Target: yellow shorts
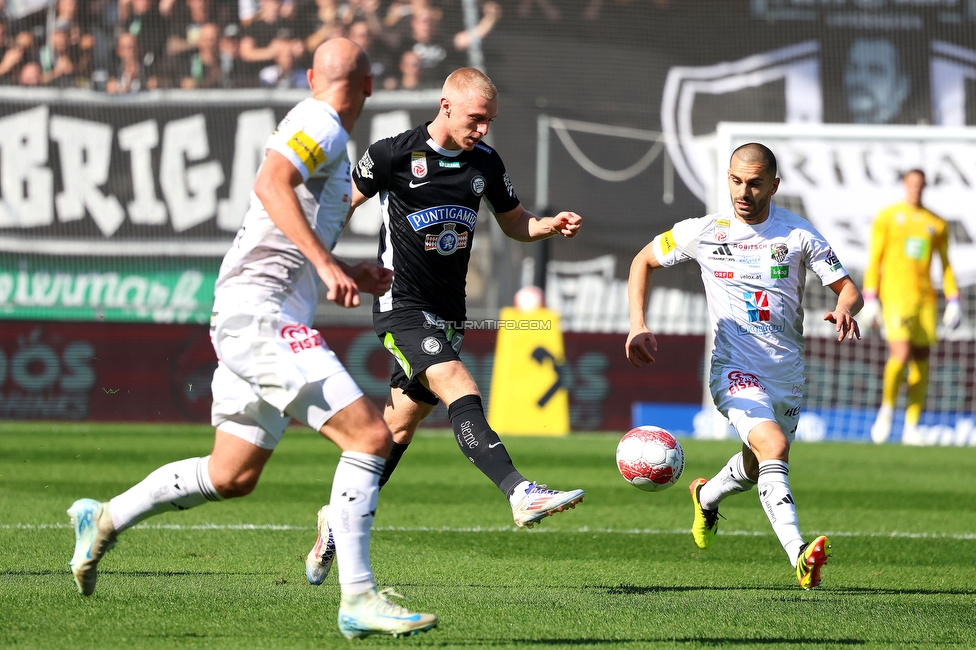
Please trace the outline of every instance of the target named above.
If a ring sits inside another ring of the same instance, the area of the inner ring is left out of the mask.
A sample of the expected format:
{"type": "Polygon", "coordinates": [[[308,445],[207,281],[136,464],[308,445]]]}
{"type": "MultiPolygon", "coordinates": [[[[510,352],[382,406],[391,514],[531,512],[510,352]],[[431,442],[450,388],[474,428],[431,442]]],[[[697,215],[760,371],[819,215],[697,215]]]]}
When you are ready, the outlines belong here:
{"type": "Polygon", "coordinates": [[[887,341],[907,341],[918,347],[931,347],[937,342],[936,335],[936,304],[923,305],[912,311],[903,311],[896,308],[884,309],[884,321],[887,341]]]}

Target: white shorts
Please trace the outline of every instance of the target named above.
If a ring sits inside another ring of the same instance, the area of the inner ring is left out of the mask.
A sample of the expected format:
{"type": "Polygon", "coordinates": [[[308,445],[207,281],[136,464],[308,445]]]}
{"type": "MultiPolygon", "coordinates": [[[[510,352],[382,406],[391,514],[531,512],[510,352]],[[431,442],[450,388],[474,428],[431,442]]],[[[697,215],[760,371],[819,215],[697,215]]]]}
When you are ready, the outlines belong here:
{"type": "Polygon", "coordinates": [[[777,423],[789,441],[793,442],[799,418],[805,380],[789,381],[771,379],[730,366],[719,368],[713,368],[710,374],[709,388],[716,406],[723,416],[727,417],[743,443],[748,444],[748,435],[760,422],[771,421],[777,423]]]}
{"type": "Polygon", "coordinates": [[[275,449],[292,417],[318,431],[336,413],[364,395],[317,331],[302,324],[284,323],[276,315],[216,314],[211,325],[211,339],[219,360],[212,384],[212,425],[265,449],[275,449]]]}

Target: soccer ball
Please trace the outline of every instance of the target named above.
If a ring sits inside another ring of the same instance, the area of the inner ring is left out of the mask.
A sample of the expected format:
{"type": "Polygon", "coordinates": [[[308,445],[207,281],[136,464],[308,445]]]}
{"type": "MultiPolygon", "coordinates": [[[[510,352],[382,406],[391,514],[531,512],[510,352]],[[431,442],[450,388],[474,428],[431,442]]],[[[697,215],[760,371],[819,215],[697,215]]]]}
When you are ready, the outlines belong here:
{"type": "Polygon", "coordinates": [[[665,430],[654,426],[642,426],[633,429],[623,436],[616,449],[616,457],[617,467],[624,479],[639,489],[652,492],[663,490],[673,485],[680,477],[684,468],[684,458],[682,448],[672,434],[665,430]]]}

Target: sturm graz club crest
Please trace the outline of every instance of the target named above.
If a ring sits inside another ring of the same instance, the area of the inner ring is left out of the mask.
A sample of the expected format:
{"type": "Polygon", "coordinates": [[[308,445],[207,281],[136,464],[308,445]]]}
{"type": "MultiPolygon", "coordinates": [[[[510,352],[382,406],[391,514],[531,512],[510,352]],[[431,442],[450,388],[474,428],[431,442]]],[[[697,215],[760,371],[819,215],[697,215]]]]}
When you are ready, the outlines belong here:
{"type": "Polygon", "coordinates": [[[422,340],[422,348],[425,353],[429,355],[437,355],[442,349],[442,344],[436,337],[430,336],[422,340]]]}
{"type": "Polygon", "coordinates": [[[473,178],[471,182],[471,187],[472,191],[476,196],[480,196],[485,192],[486,182],[483,176],[478,175],[473,178]]]}
{"type": "Polygon", "coordinates": [[[456,232],[456,224],[448,222],[440,233],[426,235],[425,240],[425,251],[435,250],[442,255],[452,255],[457,249],[467,247],[468,235],[468,231],[456,232]]]}

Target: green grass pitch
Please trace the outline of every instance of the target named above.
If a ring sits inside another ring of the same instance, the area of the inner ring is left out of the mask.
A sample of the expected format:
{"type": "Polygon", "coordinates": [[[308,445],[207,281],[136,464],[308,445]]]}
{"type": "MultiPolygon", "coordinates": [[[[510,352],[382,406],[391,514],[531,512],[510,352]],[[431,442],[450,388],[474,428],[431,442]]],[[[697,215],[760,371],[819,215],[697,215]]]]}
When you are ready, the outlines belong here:
{"type": "Polygon", "coordinates": [[[336,630],[338,590],[333,574],[322,587],[311,587],[304,579],[304,556],[314,539],[315,512],[327,497],[338,451],[308,430],[291,429],[270,462],[255,493],[246,498],[156,517],[125,533],[102,562],[97,592],[89,599],[77,594],[67,566],[74,540],[65,511],[76,497],[110,498],[167,461],[209,453],[213,433],[206,427],[2,423],[0,434],[0,648],[328,648],[332,647],[577,648],[976,647],[976,449],[879,447],[853,444],[796,444],[792,452],[791,481],[804,535],[830,534],[834,552],[819,590],[802,592],[753,492],[726,500],[717,543],[705,552],[696,549],[688,532],[692,513],[686,485],[696,476],[712,476],[738,447],[734,442],[683,441],[687,465],[679,484],[663,493],[643,493],[621,480],[612,461],[618,435],[574,435],[564,439],[511,437],[505,441],[522,473],[557,488],[583,487],[588,493],[581,507],[545,520],[532,531],[516,531],[505,499],[459,452],[446,432],[421,432],[380,497],[371,549],[378,582],[407,596],[407,606],[439,615],[439,629],[405,640],[374,636],[350,645],[336,630]]]}

